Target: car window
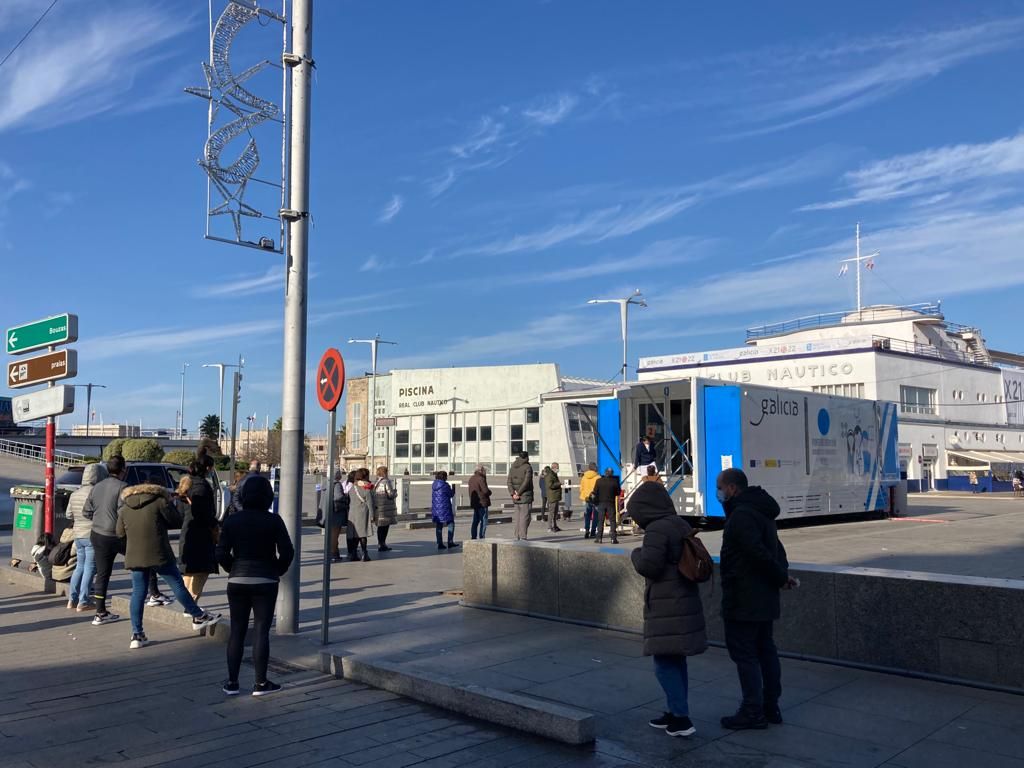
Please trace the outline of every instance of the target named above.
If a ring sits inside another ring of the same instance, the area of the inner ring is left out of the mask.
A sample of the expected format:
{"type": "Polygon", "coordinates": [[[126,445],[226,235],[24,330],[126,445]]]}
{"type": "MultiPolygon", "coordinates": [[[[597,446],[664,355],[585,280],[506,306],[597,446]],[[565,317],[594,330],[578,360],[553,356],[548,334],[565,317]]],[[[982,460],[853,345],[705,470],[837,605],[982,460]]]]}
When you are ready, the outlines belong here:
{"type": "Polygon", "coordinates": [[[167,467],[166,470],[170,479],[171,485],[172,488],[176,489],[180,483],[183,477],[187,476],[188,472],[183,469],[172,467],[167,467]]]}
{"type": "Polygon", "coordinates": [[[126,484],[130,486],[140,484],[140,476],[137,467],[128,465],[125,480],[126,484]]]}
{"type": "Polygon", "coordinates": [[[76,468],[74,469],[69,469],[56,480],[56,485],[81,485],[84,470],[81,468],[76,468]]]}

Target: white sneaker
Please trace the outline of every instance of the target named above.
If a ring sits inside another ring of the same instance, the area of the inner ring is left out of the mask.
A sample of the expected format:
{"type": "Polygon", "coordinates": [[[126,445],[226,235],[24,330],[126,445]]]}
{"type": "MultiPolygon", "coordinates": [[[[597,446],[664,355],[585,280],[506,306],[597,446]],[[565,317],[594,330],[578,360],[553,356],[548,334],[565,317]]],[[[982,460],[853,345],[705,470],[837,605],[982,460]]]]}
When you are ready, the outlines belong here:
{"type": "Polygon", "coordinates": [[[141,649],[148,643],[148,639],[144,633],[137,633],[132,635],[130,645],[130,649],[141,649]]]}

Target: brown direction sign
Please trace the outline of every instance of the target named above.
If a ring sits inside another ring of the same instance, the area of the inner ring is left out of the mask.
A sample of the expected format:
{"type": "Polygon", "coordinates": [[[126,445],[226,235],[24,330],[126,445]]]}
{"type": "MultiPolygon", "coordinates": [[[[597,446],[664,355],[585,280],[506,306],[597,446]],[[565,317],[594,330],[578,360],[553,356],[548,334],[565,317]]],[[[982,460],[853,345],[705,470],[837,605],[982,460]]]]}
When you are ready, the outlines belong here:
{"type": "Polygon", "coordinates": [[[36,385],[42,383],[73,377],[77,375],[77,351],[68,349],[62,350],[34,357],[8,362],[7,367],[7,387],[14,389],[36,385]]]}
{"type": "Polygon", "coordinates": [[[327,411],[333,411],[337,406],[343,393],[345,382],[345,371],[343,359],[339,351],[335,348],[329,348],[322,357],[317,370],[316,390],[319,403],[322,408],[327,411]]]}

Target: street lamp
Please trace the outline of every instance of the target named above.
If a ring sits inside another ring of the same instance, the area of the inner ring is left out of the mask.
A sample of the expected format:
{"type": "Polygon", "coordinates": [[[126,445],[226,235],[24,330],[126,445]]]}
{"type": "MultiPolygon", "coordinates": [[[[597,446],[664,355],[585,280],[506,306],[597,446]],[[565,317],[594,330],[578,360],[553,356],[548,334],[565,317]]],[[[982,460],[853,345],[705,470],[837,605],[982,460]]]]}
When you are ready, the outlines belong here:
{"type": "MultiPolygon", "coordinates": [[[[223,406],[224,384],[224,369],[236,367],[240,369],[244,367],[244,360],[240,354],[237,364],[217,363],[203,364],[202,368],[217,368],[219,372],[219,401],[218,424],[218,431],[226,435],[223,422],[223,406]]],[[[221,435],[218,433],[217,439],[219,443],[221,435]]]]}
{"type": "Polygon", "coordinates": [[[87,418],[85,436],[89,437],[90,432],[91,414],[91,398],[93,388],[106,388],[106,385],[102,385],[91,383],[85,384],[77,384],[71,385],[74,387],[87,389],[87,418]]]}
{"type": "Polygon", "coordinates": [[[190,367],[190,363],[184,362],[180,373],[181,379],[181,391],[179,413],[178,434],[177,439],[181,440],[183,438],[185,430],[184,408],[185,390],[185,379],[187,367],[190,367]]]}
{"type": "Polygon", "coordinates": [[[370,410],[368,417],[368,431],[370,435],[370,453],[368,457],[368,463],[372,465],[375,446],[375,432],[376,428],[375,421],[376,406],[375,393],[375,381],[377,373],[378,345],[382,344],[397,345],[398,342],[382,340],[378,333],[373,339],[349,339],[348,344],[359,343],[369,344],[371,348],[371,377],[370,410]]]}
{"type": "Polygon", "coordinates": [[[628,372],[628,311],[631,304],[643,307],[648,306],[639,289],[636,289],[631,296],[619,299],[590,299],[587,304],[618,304],[620,308],[621,330],[623,353],[622,373],[623,383],[627,382],[628,372]]]}

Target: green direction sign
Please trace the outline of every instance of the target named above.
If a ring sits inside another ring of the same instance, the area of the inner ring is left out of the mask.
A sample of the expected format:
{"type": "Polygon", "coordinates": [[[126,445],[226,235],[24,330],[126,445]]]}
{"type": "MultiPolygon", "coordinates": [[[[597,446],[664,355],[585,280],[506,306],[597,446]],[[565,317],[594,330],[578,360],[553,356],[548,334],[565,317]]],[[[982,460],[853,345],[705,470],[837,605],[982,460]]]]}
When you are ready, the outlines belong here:
{"type": "Polygon", "coordinates": [[[34,505],[30,503],[21,503],[17,505],[15,513],[14,528],[17,530],[31,530],[35,509],[34,505]]]}
{"type": "Polygon", "coordinates": [[[6,333],[6,352],[15,355],[50,346],[75,342],[78,338],[78,320],[77,315],[66,313],[25,324],[8,329],[6,333]]]}

